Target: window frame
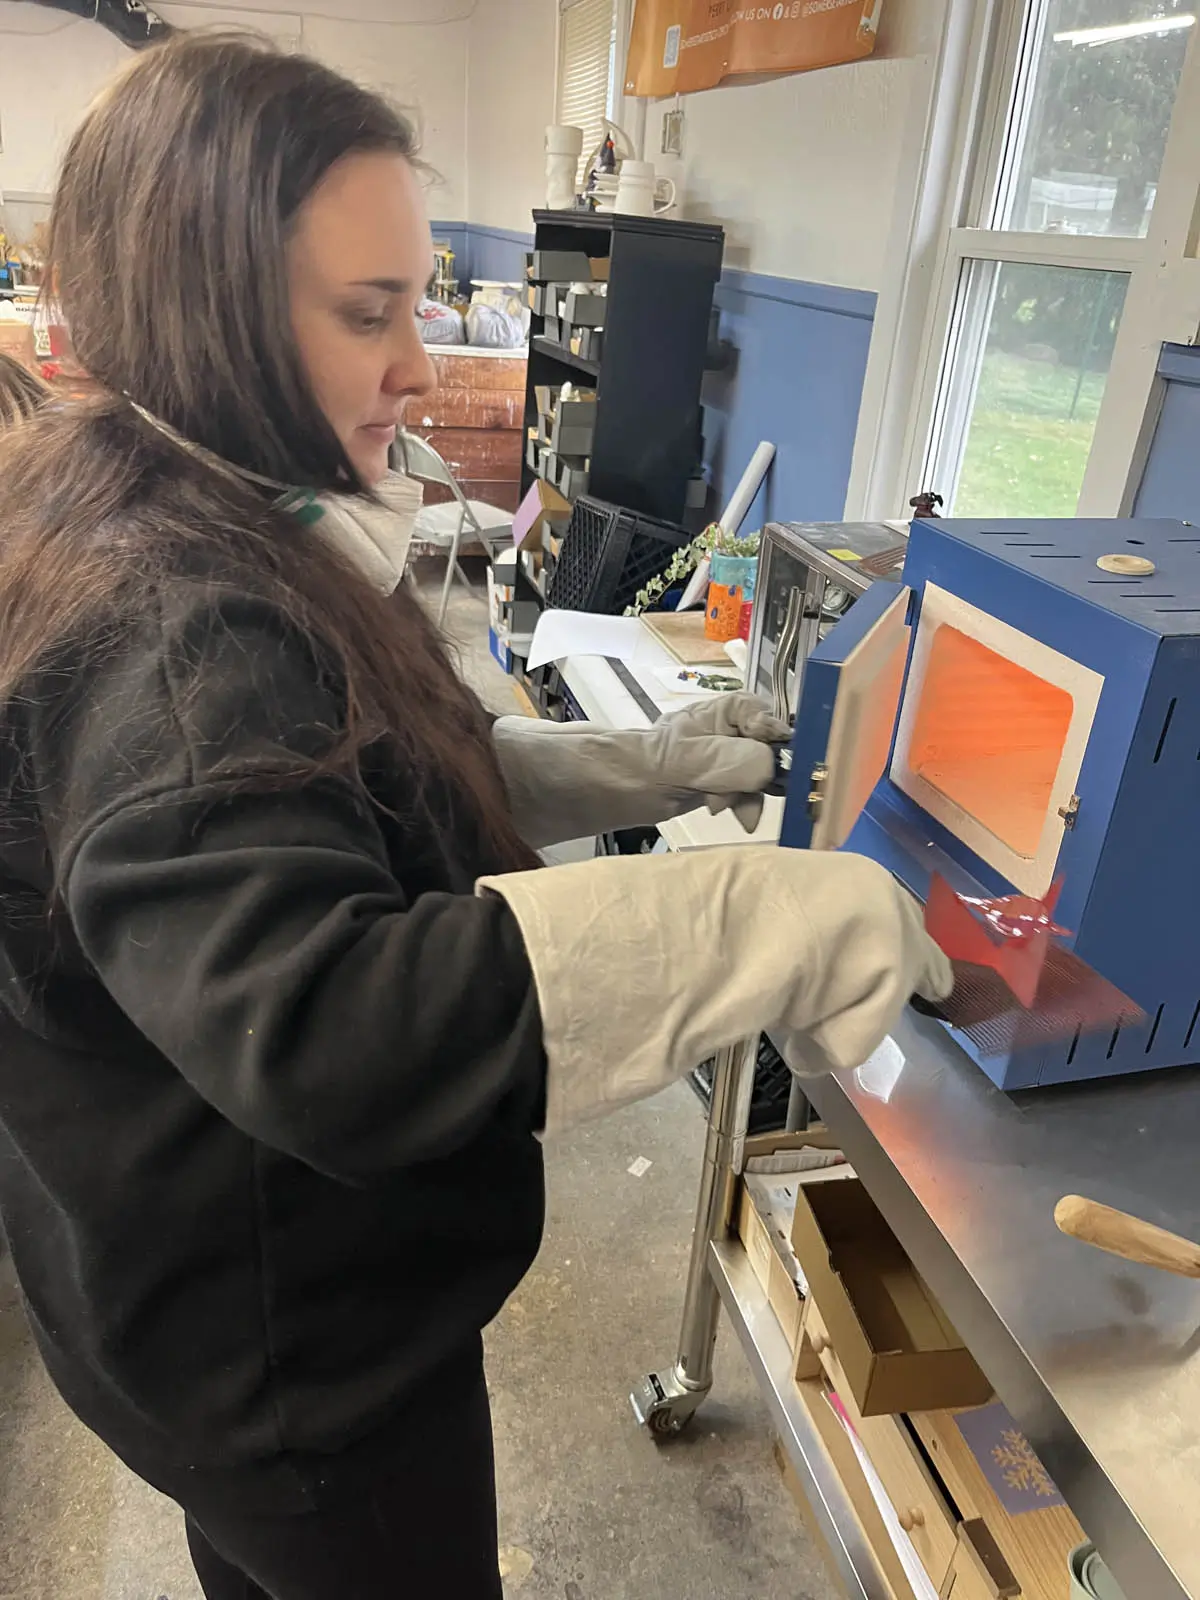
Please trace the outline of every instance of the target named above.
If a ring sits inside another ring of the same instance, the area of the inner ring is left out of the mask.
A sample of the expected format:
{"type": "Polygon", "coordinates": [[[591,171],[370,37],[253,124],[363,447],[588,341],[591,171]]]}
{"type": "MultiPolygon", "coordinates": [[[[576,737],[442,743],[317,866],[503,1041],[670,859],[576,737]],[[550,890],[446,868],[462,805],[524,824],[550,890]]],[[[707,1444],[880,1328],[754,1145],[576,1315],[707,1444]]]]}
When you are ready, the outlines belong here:
{"type": "Polygon", "coordinates": [[[922,489],[945,490],[941,483],[924,481],[933,453],[939,407],[951,380],[942,377],[957,314],[964,263],[976,259],[1127,272],[1130,280],[1077,508],[1078,516],[1127,516],[1134,503],[1165,390],[1157,371],[1163,342],[1200,343],[1200,162],[1200,23],[1191,30],[1146,237],[1021,232],[981,225],[1001,172],[1022,49],[1036,0],[943,0],[941,17],[930,21],[937,37],[903,137],[903,156],[913,177],[897,200],[889,258],[904,263],[896,281],[879,296],[845,509],[848,519],[905,515],[910,498],[922,489]]]}

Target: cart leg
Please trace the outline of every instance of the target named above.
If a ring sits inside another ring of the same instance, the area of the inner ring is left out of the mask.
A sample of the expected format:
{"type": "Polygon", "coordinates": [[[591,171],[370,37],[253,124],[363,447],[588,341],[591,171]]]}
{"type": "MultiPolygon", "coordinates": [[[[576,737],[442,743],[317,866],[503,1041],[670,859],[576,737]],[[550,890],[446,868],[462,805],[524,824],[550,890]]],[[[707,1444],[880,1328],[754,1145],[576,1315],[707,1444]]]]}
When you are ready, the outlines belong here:
{"type": "Polygon", "coordinates": [[[798,1079],[793,1078],[790,1090],[785,1122],[785,1132],[804,1132],[809,1127],[811,1118],[811,1108],[798,1079]]]}
{"type": "Polygon", "coordinates": [[[701,1178],[677,1358],[672,1368],[665,1373],[652,1372],[639,1381],[630,1397],[637,1421],[659,1437],[673,1437],[687,1426],[711,1389],[713,1356],[720,1306],[719,1297],[709,1271],[709,1244],[727,1236],[731,1220],[736,1181],[741,1171],[757,1053],[757,1039],[739,1043],[720,1052],[716,1058],[701,1178]]]}

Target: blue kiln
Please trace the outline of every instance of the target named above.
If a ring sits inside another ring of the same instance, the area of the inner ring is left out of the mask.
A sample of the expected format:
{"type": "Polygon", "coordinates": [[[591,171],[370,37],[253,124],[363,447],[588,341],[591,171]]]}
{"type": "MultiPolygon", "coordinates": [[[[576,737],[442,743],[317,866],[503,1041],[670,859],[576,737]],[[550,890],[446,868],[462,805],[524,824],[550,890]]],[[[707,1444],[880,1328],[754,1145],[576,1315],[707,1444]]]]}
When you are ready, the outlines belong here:
{"type": "Polygon", "coordinates": [[[1200,594],[1200,529],[1168,521],[928,521],[914,521],[900,584],[875,583],[809,657],[799,702],[782,842],[793,847],[850,848],[880,861],[923,900],[935,869],[959,892],[984,897],[1020,892],[1041,896],[1060,878],[1064,887],[1055,914],[1080,957],[1142,1006],[1147,1020],[1115,1031],[1031,1046],[985,1060],[962,1034],[954,1036],[999,1086],[1015,1089],[1200,1062],[1200,594]]]}

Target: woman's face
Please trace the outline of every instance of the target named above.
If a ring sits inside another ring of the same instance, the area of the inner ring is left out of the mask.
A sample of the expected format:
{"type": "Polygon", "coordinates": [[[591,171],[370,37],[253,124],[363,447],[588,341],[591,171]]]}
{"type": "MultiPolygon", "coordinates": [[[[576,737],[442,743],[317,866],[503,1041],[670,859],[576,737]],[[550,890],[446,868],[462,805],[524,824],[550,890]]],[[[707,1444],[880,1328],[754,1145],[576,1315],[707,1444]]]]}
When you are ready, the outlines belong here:
{"type": "Polygon", "coordinates": [[[304,367],[318,403],[364,482],[376,484],[388,471],[388,454],[409,397],[428,393],[436,384],[432,364],[420,339],[414,311],[433,273],[432,242],[420,187],[409,161],[395,154],[378,152],[350,155],[334,166],[302,207],[288,247],[288,274],[292,323],[304,367]]]}

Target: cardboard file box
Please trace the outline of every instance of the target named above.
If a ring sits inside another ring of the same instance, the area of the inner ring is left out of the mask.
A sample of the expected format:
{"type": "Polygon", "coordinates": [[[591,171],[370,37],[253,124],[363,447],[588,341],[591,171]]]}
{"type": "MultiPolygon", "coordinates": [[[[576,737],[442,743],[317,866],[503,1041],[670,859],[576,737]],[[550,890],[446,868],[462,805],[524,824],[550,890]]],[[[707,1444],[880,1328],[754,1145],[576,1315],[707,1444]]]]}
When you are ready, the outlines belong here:
{"type": "Polygon", "coordinates": [[[799,1189],[791,1241],[858,1409],[865,1416],[985,1404],[991,1398],[991,1387],[858,1179],[799,1189]]]}

